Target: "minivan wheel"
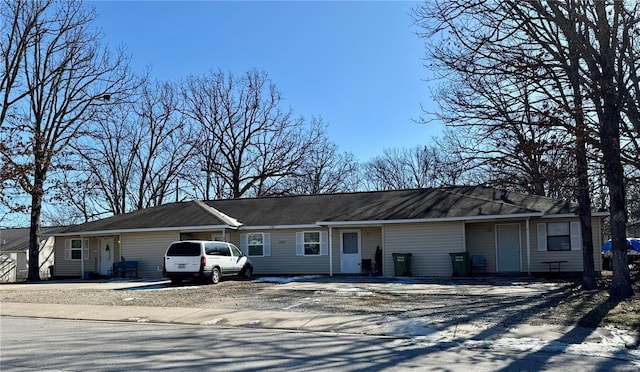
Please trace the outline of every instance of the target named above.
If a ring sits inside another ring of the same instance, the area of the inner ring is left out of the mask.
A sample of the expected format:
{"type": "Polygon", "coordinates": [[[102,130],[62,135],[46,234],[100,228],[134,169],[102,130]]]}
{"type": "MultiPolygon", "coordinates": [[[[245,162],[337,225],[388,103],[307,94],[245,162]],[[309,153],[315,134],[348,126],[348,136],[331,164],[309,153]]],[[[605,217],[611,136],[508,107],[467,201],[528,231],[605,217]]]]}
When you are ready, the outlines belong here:
{"type": "Polygon", "coordinates": [[[249,266],[244,266],[240,274],[241,277],[243,278],[250,279],[252,274],[252,268],[249,266]]]}
{"type": "Polygon", "coordinates": [[[210,279],[212,284],[218,284],[221,278],[220,270],[217,267],[213,269],[211,275],[211,279],[210,279]]]}

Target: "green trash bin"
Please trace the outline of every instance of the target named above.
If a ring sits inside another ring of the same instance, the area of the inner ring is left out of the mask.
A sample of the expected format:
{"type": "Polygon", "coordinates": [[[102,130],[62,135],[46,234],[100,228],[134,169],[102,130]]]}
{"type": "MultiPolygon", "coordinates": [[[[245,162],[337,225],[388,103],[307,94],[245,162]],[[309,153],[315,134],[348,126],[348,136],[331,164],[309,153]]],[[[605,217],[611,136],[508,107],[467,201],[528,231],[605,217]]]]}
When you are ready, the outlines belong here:
{"type": "Polygon", "coordinates": [[[471,268],[469,262],[469,256],[468,252],[458,252],[454,253],[449,253],[451,258],[453,271],[452,276],[469,276],[471,268]]]}
{"type": "Polygon", "coordinates": [[[411,276],[410,268],[410,264],[412,253],[392,253],[395,271],[395,276],[411,276]]]}

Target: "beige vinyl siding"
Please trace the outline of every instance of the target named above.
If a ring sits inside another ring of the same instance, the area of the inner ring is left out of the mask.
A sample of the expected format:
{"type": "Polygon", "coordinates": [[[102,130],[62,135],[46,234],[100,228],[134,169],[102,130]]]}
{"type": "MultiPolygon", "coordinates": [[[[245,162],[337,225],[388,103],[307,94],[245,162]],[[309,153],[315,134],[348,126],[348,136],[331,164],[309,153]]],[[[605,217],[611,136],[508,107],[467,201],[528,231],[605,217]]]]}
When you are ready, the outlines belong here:
{"type": "MultiPolygon", "coordinates": [[[[576,222],[580,220],[576,219],[541,219],[531,220],[530,228],[531,242],[531,272],[549,272],[549,266],[541,262],[548,261],[566,260],[567,262],[562,264],[561,270],[568,272],[583,272],[582,255],[582,250],[556,251],[538,251],[538,244],[537,229],[539,223],[560,222],[576,222]]],[[[594,262],[596,271],[601,271],[602,267],[601,253],[600,218],[596,217],[592,219],[592,234],[594,249],[594,262]]]]}
{"type": "Polygon", "coordinates": [[[484,257],[486,261],[486,272],[496,272],[496,252],[495,229],[495,225],[494,221],[489,223],[467,223],[465,226],[465,230],[466,248],[470,255],[480,255],[484,257]]]}
{"type": "Polygon", "coordinates": [[[82,277],[82,268],[80,260],[65,260],[65,241],[69,239],[88,239],[89,243],[89,258],[84,261],[84,272],[98,272],[99,270],[98,256],[99,244],[99,239],[95,237],[65,236],[67,237],[55,237],[55,249],[54,268],[56,276],[71,277],[82,277]]]}
{"type": "Polygon", "coordinates": [[[254,267],[254,275],[289,274],[297,275],[320,274],[329,274],[329,255],[307,256],[296,256],[296,233],[304,231],[328,231],[327,229],[319,228],[308,228],[306,229],[289,229],[247,230],[235,231],[231,233],[231,242],[240,248],[240,234],[255,233],[267,233],[271,234],[270,238],[271,248],[271,255],[266,257],[250,257],[254,267]]]}
{"type": "MultiPolygon", "coordinates": [[[[330,246],[332,249],[332,269],[334,274],[340,274],[341,266],[340,258],[341,250],[341,230],[359,230],[355,228],[339,229],[341,228],[332,228],[331,234],[329,238],[331,241],[330,246]]],[[[329,267],[326,269],[329,270],[329,267]]]]}
{"type": "Polygon", "coordinates": [[[361,237],[362,259],[371,259],[373,268],[375,264],[375,252],[377,247],[382,248],[382,227],[376,227],[374,228],[365,228],[361,229],[361,237]]]}
{"type": "Polygon", "coordinates": [[[23,252],[19,252],[16,255],[16,280],[26,280],[28,277],[28,250],[23,252]]]}
{"type": "Polygon", "coordinates": [[[452,270],[450,253],[465,251],[462,222],[439,222],[436,223],[394,224],[385,226],[384,233],[385,247],[383,261],[385,276],[394,276],[394,265],[391,253],[412,253],[410,270],[413,276],[452,276],[452,270]]]}
{"type": "MultiPolygon", "coordinates": [[[[519,249],[520,265],[520,271],[526,273],[528,270],[527,239],[526,228],[526,221],[516,221],[512,222],[502,222],[496,225],[503,224],[507,224],[507,225],[511,224],[519,226],[519,231],[520,245],[519,249]]],[[[498,248],[496,245],[496,252],[498,252],[498,248]]],[[[530,248],[532,251],[534,247],[530,246],[530,248]]]]}
{"type": "Polygon", "coordinates": [[[144,278],[162,278],[162,273],[163,257],[166,250],[170,243],[179,240],[179,232],[176,231],[172,232],[127,233],[121,234],[120,254],[128,261],[139,261],[138,272],[139,277],[144,278]]]}
{"type": "Polygon", "coordinates": [[[55,238],[50,237],[43,241],[41,246],[39,250],[39,274],[41,279],[45,279],[50,277],[49,266],[54,265],[54,249],[55,238]]]}
{"type": "Polygon", "coordinates": [[[212,237],[212,233],[210,232],[192,232],[185,234],[186,235],[184,240],[213,240],[212,237]]]}

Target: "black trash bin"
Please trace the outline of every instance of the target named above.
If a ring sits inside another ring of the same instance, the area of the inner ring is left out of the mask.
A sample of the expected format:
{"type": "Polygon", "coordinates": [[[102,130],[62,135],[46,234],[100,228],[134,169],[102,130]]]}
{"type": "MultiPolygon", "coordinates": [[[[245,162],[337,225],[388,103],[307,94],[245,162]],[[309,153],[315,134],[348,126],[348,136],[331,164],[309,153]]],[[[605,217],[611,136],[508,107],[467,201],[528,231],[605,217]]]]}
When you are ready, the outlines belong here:
{"type": "Polygon", "coordinates": [[[451,258],[453,271],[452,276],[469,276],[470,274],[469,253],[467,252],[457,252],[455,253],[449,253],[451,258]]]}
{"type": "Polygon", "coordinates": [[[395,271],[395,276],[411,276],[410,265],[411,258],[412,254],[410,253],[392,253],[395,271]]]}

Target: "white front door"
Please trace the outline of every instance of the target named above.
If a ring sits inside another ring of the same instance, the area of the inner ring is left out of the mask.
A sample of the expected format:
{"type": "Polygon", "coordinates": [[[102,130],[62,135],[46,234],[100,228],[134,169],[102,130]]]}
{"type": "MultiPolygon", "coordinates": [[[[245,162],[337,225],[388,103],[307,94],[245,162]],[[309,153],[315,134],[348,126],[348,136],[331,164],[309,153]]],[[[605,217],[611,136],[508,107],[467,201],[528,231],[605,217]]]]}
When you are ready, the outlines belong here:
{"type": "Polygon", "coordinates": [[[361,263],[360,230],[345,230],[340,233],[341,239],[341,273],[361,273],[361,263]]]}
{"type": "Polygon", "coordinates": [[[109,275],[113,265],[114,261],[113,257],[115,252],[114,251],[114,238],[113,237],[109,238],[101,238],[100,249],[100,275],[109,275]]]}

